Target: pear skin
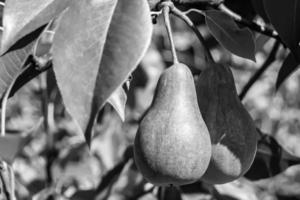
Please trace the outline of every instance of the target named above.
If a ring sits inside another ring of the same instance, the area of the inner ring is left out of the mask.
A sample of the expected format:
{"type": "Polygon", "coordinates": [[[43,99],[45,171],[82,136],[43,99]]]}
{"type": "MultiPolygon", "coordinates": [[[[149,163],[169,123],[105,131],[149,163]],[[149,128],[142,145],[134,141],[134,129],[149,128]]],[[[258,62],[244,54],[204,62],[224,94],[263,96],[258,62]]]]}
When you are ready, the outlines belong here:
{"type": "Polygon", "coordinates": [[[256,127],[251,117],[240,101],[236,89],[232,73],[229,67],[217,64],[210,64],[200,75],[196,83],[196,88],[198,99],[198,103],[204,120],[208,128],[211,137],[212,147],[212,157],[208,169],[200,180],[213,184],[223,184],[234,180],[244,175],[251,165],[255,157],[257,146],[257,134],[256,127]]]}
{"type": "Polygon", "coordinates": [[[197,181],[203,175],[207,168],[211,157],[211,143],[209,133],[199,110],[193,77],[188,67],[183,64],[174,64],[163,72],[159,79],[155,94],[151,105],[141,122],[135,138],[134,147],[134,156],[137,167],[147,180],[155,185],[161,186],[172,185],[182,185],[191,183],[197,181]]]}

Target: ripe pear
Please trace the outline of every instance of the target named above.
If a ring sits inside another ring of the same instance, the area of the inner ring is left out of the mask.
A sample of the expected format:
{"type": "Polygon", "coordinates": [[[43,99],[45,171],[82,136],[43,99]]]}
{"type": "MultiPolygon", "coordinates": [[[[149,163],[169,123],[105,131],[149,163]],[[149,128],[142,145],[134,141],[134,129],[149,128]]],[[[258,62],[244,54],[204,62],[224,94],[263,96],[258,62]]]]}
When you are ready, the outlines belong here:
{"type": "Polygon", "coordinates": [[[200,75],[196,83],[196,88],[198,99],[198,103],[205,122],[208,128],[211,137],[212,147],[212,157],[210,161],[209,167],[201,179],[206,182],[214,184],[223,184],[234,180],[245,174],[250,167],[255,157],[257,146],[257,133],[255,124],[249,114],[240,101],[236,90],[232,73],[229,67],[218,64],[210,64],[200,75]]]}
{"type": "Polygon", "coordinates": [[[161,186],[172,185],[179,185],[188,184],[197,181],[204,173],[208,166],[211,155],[211,145],[209,133],[199,110],[193,77],[190,70],[186,65],[180,63],[173,65],[164,71],[160,77],[152,103],[148,111],[145,115],[140,124],[135,138],[134,147],[134,156],[137,167],[147,180],[155,185],[161,186]]]}

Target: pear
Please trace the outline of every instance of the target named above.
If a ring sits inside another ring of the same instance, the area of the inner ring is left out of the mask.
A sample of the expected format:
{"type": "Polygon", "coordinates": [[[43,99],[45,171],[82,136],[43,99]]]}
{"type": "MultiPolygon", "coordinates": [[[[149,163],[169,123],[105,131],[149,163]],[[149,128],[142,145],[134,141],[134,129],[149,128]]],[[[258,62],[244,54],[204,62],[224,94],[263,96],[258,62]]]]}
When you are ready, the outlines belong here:
{"type": "Polygon", "coordinates": [[[155,185],[161,186],[174,185],[182,185],[191,183],[197,181],[203,175],[207,168],[211,157],[211,145],[209,133],[199,110],[193,77],[190,70],[186,65],[180,63],[173,65],[164,71],[160,77],[154,96],[153,101],[148,111],[143,118],[140,124],[135,138],[134,147],[134,156],[137,167],[147,180],[155,185]]]}
{"type": "Polygon", "coordinates": [[[196,83],[196,87],[198,102],[202,115],[210,133],[212,145],[212,157],[209,166],[207,170],[201,179],[206,182],[214,184],[223,184],[234,180],[245,174],[250,167],[255,157],[257,146],[257,133],[255,124],[249,114],[240,101],[236,89],[232,73],[229,67],[218,64],[210,64],[200,75],[196,83]]]}

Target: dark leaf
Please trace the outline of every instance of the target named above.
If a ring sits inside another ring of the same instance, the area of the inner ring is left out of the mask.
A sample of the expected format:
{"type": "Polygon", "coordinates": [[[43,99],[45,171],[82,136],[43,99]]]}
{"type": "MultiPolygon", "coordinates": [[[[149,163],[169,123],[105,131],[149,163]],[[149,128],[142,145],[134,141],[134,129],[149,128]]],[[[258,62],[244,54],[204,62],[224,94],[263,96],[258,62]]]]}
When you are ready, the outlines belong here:
{"type": "Polygon", "coordinates": [[[300,40],[300,0],[290,0],[286,1],[278,0],[263,0],[264,6],[271,23],[274,27],[285,44],[290,48],[294,55],[296,59],[300,64],[300,48],[299,44],[300,40]]]}
{"type": "Polygon", "coordinates": [[[2,41],[1,46],[1,54],[5,53],[9,49],[18,41],[22,38],[31,33],[40,27],[48,23],[52,19],[63,11],[68,5],[69,0],[40,0],[38,1],[34,0],[6,0],[3,18],[3,26],[4,28],[2,41]]]}
{"type": "Polygon", "coordinates": [[[92,130],[93,124],[98,112],[115,90],[122,85],[129,75],[135,68],[144,54],[150,42],[152,31],[152,26],[149,7],[146,0],[98,1],[76,0],[71,3],[69,9],[62,18],[59,26],[54,37],[53,52],[53,56],[54,70],[57,80],[66,108],[78,123],[79,127],[84,133],[88,144],[91,144],[92,130]]]}
{"type": "Polygon", "coordinates": [[[286,78],[290,75],[298,68],[299,64],[296,60],[293,54],[291,52],[286,58],[283,63],[278,73],[278,75],[276,81],[276,91],[280,86],[283,82],[284,82],[286,78]]]}
{"type": "Polygon", "coordinates": [[[255,44],[254,39],[252,34],[248,28],[239,28],[232,18],[220,11],[211,10],[206,12],[206,23],[211,33],[218,41],[221,44],[232,53],[245,58],[255,61],[255,44]]]}
{"type": "Polygon", "coordinates": [[[283,149],[281,147],[276,141],[276,140],[269,136],[265,136],[259,141],[258,146],[258,150],[254,161],[248,172],[245,175],[245,177],[251,180],[257,180],[272,177],[280,173],[286,169],[290,166],[295,165],[300,163],[300,158],[298,158],[290,154],[283,149]]]}

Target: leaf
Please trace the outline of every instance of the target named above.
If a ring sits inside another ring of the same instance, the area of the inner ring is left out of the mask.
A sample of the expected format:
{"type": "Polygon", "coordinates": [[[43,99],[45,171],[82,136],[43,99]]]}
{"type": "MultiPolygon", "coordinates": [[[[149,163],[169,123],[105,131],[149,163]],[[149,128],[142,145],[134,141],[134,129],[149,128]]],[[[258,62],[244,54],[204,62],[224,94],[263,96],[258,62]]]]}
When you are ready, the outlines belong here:
{"type": "Polygon", "coordinates": [[[281,38],[284,42],[291,50],[300,64],[300,48],[299,44],[300,40],[300,0],[290,0],[286,1],[278,0],[263,0],[264,6],[270,21],[278,33],[281,38]]]}
{"type": "Polygon", "coordinates": [[[278,75],[276,81],[276,90],[278,90],[278,89],[283,82],[284,82],[286,78],[290,75],[297,69],[299,64],[296,60],[293,54],[291,52],[285,59],[278,73],[278,75]]]}
{"type": "Polygon", "coordinates": [[[222,12],[213,10],[211,10],[204,12],[206,13],[205,17],[207,25],[211,33],[218,41],[222,45],[232,53],[245,58],[255,61],[255,44],[252,33],[246,28],[241,29],[237,25],[232,18],[222,12]]]}
{"type": "Polygon", "coordinates": [[[116,111],[124,123],[125,119],[125,110],[127,98],[127,95],[123,88],[124,87],[120,87],[115,91],[114,91],[112,95],[109,98],[107,102],[112,105],[112,106],[116,111]]]}
{"type": "Polygon", "coordinates": [[[1,54],[6,52],[19,40],[40,27],[48,23],[52,19],[63,11],[68,5],[69,0],[6,0],[5,5],[3,19],[3,26],[4,30],[3,35],[1,46],[1,54]]]}
{"type": "Polygon", "coordinates": [[[271,136],[264,135],[262,139],[259,140],[258,146],[258,150],[254,161],[248,172],[245,175],[245,177],[251,180],[257,180],[271,177],[276,175],[280,173],[289,167],[293,165],[300,164],[300,158],[296,157],[292,155],[281,147],[274,138],[270,137],[271,136]]]}
{"type": "Polygon", "coordinates": [[[53,58],[54,70],[58,85],[62,95],[66,108],[74,118],[85,135],[87,143],[90,145],[94,120],[98,112],[110,96],[118,87],[122,85],[130,73],[134,70],[144,54],[150,42],[152,31],[152,26],[149,7],[146,0],[112,0],[108,1],[98,0],[91,1],[87,0],[77,0],[71,2],[70,7],[63,17],[54,37],[53,52],[53,58]]]}
{"type": "Polygon", "coordinates": [[[7,134],[4,136],[0,136],[0,158],[10,164],[12,164],[13,161],[17,154],[21,152],[23,149],[33,137],[37,132],[40,127],[41,127],[43,120],[41,119],[32,129],[26,132],[18,134],[7,134]]]}

